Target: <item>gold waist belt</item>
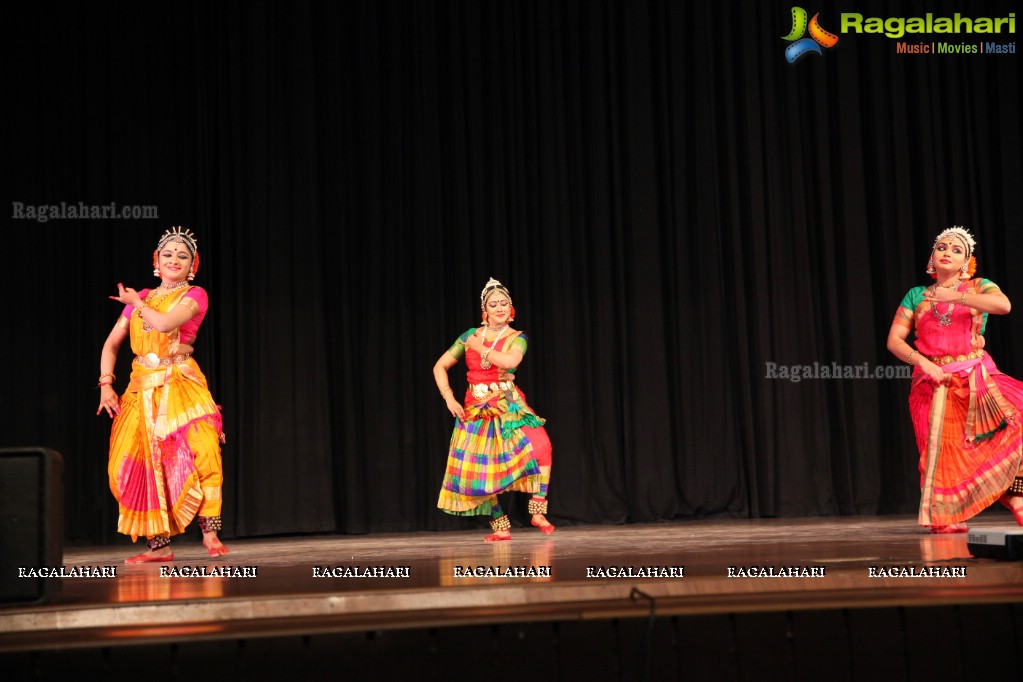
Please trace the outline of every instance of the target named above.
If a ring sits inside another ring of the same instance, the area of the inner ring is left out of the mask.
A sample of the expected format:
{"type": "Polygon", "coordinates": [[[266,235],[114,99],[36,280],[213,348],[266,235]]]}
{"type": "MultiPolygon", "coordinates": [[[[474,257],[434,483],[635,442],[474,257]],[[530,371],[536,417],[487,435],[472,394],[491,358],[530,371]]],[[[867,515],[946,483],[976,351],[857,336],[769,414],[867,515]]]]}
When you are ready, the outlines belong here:
{"type": "Polygon", "coordinates": [[[935,356],[928,356],[929,360],[938,365],[945,365],[957,362],[961,362],[981,358],[984,356],[984,349],[978,349],[966,354],[954,356],[953,355],[935,356]]]}
{"type": "Polygon", "coordinates": [[[469,389],[474,398],[478,400],[484,398],[493,393],[509,390],[514,387],[514,382],[510,380],[488,383],[472,384],[469,385],[469,389]]]}
{"type": "Polygon", "coordinates": [[[165,358],[161,358],[154,353],[147,353],[145,356],[136,356],[135,361],[143,367],[151,370],[156,369],[162,366],[169,366],[173,364],[178,364],[186,362],[191,354],[181,354],[174,356],[165,358]]]}

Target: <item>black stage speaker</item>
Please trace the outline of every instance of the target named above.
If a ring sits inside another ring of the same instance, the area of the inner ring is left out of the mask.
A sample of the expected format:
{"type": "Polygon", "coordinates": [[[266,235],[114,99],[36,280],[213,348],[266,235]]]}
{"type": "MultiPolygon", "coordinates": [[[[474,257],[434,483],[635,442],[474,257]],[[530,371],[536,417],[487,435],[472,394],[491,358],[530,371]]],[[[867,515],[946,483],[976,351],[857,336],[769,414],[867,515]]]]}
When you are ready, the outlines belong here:
{"type": "Polygon", "coordinates": [[[973,556],[979,558],[989,558],[1001,560],[1023,560],[1023,529],[1017,526],[1007,528],[992,528],[969,530],[967,548],[973,556]]]}
{"type": "Polygon", "coordinates": [[[19,569],[60,566],[62,561],[62,458],[58,452],[40,447],[0,449],[0,605],[36,603],[45,601],[53,591],[60,589],[60,579],[19,577],[19,569]]]}

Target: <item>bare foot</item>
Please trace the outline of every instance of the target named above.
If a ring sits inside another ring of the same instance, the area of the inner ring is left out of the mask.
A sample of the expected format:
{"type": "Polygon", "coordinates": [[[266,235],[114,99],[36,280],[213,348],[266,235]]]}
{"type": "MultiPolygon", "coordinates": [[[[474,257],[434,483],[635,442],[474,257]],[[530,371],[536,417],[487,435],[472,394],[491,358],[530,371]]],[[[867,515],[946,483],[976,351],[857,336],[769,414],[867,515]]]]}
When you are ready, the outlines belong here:
{"type": "Polygon", "coordinates": [[[498,531],[484,538],[484,542],[494,542],[511,540],[511,535],[510,531],[498,531]]]}
{"type": "Polygon", "coordinates": [[[124,560],[126,564],[132,564],[156,562],[169,562],[174,560],[173,553],[168,545],[156,550],[150,550],[124,560]]]}
{"type": "Polygon", "coordinates": [[[221,543],[216,533],[214,532],[203,532],[203,544],[211,557],[216,557],[226,555],[230,552],[227,547],[221,543]]]}
{"type": "Polygon", "coordinates": [[[1015,518],[1017,524],[1023,526],[1023,496],[1004,494],[999,500],[1002,504],[1011,510],[1015,518]]]}
{"type": "Polygon", "coordinates": [[[555,530],[555,526],[547,521],[544,515],[540,514],[533,514],[531,520],[531,525],[537,527],[540,531],[546,535],[551,535],[555,530]]]}

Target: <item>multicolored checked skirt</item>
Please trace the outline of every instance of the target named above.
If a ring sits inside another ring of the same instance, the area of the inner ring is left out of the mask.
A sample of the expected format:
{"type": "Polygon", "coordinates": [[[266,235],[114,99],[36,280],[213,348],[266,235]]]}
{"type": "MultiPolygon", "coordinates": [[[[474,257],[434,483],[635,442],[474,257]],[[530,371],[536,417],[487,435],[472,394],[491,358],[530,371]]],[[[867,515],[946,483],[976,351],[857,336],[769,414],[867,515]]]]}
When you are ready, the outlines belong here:
{"type": "Polygon", "coordinates": [[[193,359],[185,362],[149,371],[134,362],[131,384],[120,400],[120,411],[112,425],[108,466],[109,487],[119,504],[118,532],[137,538],[181,534],[196,515],[219,516],[221,511],[222,466],[221,461],[222,417],[207,387],[206,380],[193,359]]]}
{"type": "Polygon", "coordinates": [[[456,420],[450,443],[447,466],[437,506],[448,513],[458,515],[489,515],[496,495],[508,491],[535,493],[539,491],[540,473],[531,442],[523,428],[542,426],[546,422],[533,412],[515,385],[477,403],[468,391],[464,400],[465,418],[456,420]]]}
{"type": "Polygon", "coordinates": [[[1007,491],[1023,465],[1023,422],[1020,417],[1020,409],[1023,405],[1023,383],[1001,373],[986,354],[982,360],[948,365],[941,368],[953,375],[949,384],[936,386],[918,371],[910,395],[910,409],[920,454],[921,492],[919,523],[924,526],[943,526],[967,520],[992,504],[1007,491]]]}

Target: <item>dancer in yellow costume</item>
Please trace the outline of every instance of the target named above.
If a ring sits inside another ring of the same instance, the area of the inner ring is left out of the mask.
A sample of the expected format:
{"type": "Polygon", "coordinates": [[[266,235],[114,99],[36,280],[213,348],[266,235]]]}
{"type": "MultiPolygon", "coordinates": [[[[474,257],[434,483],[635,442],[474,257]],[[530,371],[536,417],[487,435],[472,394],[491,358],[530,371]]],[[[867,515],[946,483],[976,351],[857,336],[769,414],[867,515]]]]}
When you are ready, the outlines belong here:
{"type": "Polygon", "coordinates": [[[118,284],[118,295],[109,297],[126,305],[105,343],[101,354],[99,383],[101,394],[98,412],[105,410],[113,419],[108,468],[110,489],[119,503],[118,531],[132,537],[146,536],[150,550],[125,560],[129,563],[173,561],[169,537],[183,532],[197,514],[206,550],[214,557],[229,553],[217,536],[221,528],[222,470],[220,447],[223,437],[220,409],[209,392],[206,379],[190,354],[209,302],[205,290],[191,285],[200,263],[196,240],[190,231],[176,228],[164,232],[153,255],[154,275],[161,278],[160,287],[138,291],[118,284]],[[119,400],[113,388],[115,359],[122,343],[129,337],[134,358],[129,386],[119,400]]]}

